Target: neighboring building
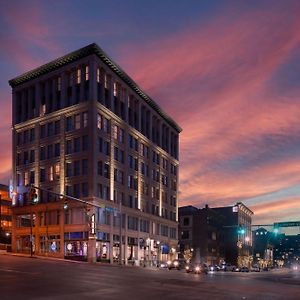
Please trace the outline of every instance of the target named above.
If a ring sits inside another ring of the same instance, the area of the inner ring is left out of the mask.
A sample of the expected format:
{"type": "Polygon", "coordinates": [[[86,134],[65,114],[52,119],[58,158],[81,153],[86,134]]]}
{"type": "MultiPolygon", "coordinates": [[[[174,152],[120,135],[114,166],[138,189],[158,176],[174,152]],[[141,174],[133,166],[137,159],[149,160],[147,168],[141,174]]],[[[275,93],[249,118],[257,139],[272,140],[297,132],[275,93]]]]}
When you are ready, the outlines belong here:
{"type": "Polygon", "coordinates": [[[202,210],[192,206],[179,207],[179,238],[181,252],[183,255],[187,249],[193,249],[193,259],[202,263],[213,264],[219,264],[225,262],[232,265],[241,266],[250,266],[252,262],[252,244],[251,225],[253,212],[243,204],[239,202],[236,205],[224,207],[210,208],[206,205],[202,210]]]}
{"type": "Polygon", "coordinates": [[[179,207],[179,236],[180,250],[183,255],[187,252],[192,251],[193,255],[192,261],[204,263],[210,265],[221,264],[224,260],[223,220],[222,216],[212,209],[207,206],[205,208],[201,209],[191,206],[179,207]]]}
{"type": "Polygon", "coordinates": [[[253,212],[241,202],[237,202],[236,205],[225,207],[212,208],[217,212],[224,217],[224,236],[225,258],[226,263],[230,263],[239,267],[244,266],[250,267],[252,263],[252,233],[251,229],[252,219],[253,212]]]}
{"type": "Polygon", "coordinates": [[[12,222],[11,204],[11,200],[9,197],[9,193],[8,186],[1,184],[0,185],[0,244],[10,244],[11,242],[12,222]]]}
{"type": "Polygon", "coordinates": [[[119,258],[120,230],[122,234],[122,260],[149,261],[165,260],[176,256],[177,240],[177,210],[179,133],[181,129],[155,102],[140,89],[132,79],[95,44],[94,43],[13,79],[9,82],[13,89],[13,183],[18,196],[13,200],[13,233],[12,246],[14,252],[29,252],[31,247],[35,254],[68,257],[86,258],[112,261],[119,258]],[[59,194],[65,194],[86,200],[102,207],[99,208],[87,207],[73,201],[68,202],[69,209],[64,210],[59,194]],[[38,205],[30,205],[28,198],[28,187],[31,183],[38,187],[38,205]],[[89,209],[96,215],[96,235],[91,237],[87,213],[89,209]],[[30,243],[30,233],[32,229],[33,244],[30,243]],[[56,192],[58,196],[48,193],[47,190],[56,192]],[[120,219],[120,201],[122,214],[120,219]]]}

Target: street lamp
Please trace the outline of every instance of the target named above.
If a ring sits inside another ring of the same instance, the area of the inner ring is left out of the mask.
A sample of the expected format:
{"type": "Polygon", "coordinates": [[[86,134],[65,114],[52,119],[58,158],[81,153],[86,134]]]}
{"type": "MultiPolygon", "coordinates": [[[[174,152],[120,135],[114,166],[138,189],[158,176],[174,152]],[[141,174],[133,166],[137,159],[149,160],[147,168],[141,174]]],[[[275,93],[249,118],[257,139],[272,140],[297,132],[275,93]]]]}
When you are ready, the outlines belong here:
{"type": "Polygon", "coordinates": [[[159,268],[160,264],[160,241],[156,241],[157,247],[157,265],[159,268]]]}

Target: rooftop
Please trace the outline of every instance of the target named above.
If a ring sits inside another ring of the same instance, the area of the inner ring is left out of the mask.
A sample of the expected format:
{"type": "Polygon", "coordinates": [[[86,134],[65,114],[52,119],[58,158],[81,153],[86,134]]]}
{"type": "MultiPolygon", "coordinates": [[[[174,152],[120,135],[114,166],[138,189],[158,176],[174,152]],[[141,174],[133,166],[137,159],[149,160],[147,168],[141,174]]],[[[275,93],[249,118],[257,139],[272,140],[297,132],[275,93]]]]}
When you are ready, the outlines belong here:
{"type": "Polygon", "coordinates": [[[163,118],[167,121],[167,123],[171,126],[178,132],[182,131],[181,127],[159,107],[160,106],[144,92],[121,68],[121,67],[114,62],[96,43],[93,43],[52,61],[37,68],[23,74],[8,81],[12,89],[24,83],[67,65],[76,61],[83,58],[93,54],[97,55],[101,60],[104,63],[117,75],[126,83],[151,107],[163,118]]]}

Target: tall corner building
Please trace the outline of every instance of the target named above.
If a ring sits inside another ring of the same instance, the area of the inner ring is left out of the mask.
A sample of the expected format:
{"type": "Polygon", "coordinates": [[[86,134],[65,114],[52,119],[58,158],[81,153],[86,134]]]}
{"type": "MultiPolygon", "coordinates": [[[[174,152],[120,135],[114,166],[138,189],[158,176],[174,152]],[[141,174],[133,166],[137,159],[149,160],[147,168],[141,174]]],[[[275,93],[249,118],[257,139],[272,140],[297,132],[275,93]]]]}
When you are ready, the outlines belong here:
{"type": "Polygon", "coordinates": [[[147,95],[136,84],[97,44],[91,44],[83,48],[59,58],[9,81],[12,88],[13,106],[12,112],[13,132],[13,185],[16,195],[13,201],[13,226],[12,247],[14,252],[31,252],[38,255],[45,255],[85,260],[94,246],[97,261],[107,261],[112,262],[121,258],[125,263],[129,261],[154,263],[176,257],[178,240],[177,215],[179,133],[182,129],[147,95]],[[90,243],[90,228],[88,215],[90,208],[95,213],[96,221],[95,244],[90,243]],[[68,209],[65,209],[60,193],[85,200],[98,206],[90,207],[76,201],[68,201],[68,209]],[[28,185],[38,186],[38,204],[32,205],[28,198],[28,185]]]}

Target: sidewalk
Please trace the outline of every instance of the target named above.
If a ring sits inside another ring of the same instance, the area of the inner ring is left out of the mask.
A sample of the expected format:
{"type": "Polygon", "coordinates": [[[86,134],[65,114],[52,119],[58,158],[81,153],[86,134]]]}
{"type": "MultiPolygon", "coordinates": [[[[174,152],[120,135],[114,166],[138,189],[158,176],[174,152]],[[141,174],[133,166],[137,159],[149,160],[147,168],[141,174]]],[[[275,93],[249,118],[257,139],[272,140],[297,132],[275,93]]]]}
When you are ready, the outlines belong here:
{"type": "MultiPolygon", "coordinates": [[[[91,264],[86,261],[79,261],[62,258],[60,258],[48,256],[34,255],[31,258],[30,254],[22,253],[17,253],[7,252],[4,250],[0,250],[0,255],[6,255],[11,256],[24,257],[28,258],[37,259],[57,261],[74,263],[85,264],[91,264]]],[[[97,262],[93,263],[90,263],[94,265],[99,265],[113,267],[120,267],[139,268],[143,268],[145,267],[143,266],[139,266],[130,264],[124,265],[126,264],[120,265],[116,263],[112,264],[104,262],[97,262]]],[[[156,267],[152,267],[148,266],[144,268],[150,269],[157,269],[156,267]]]]}

